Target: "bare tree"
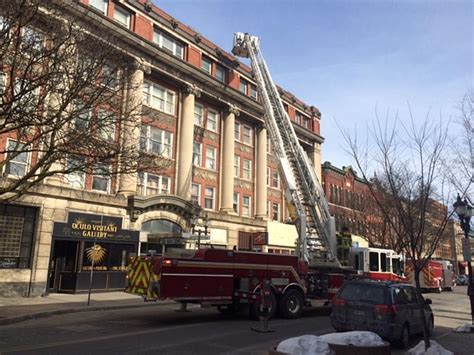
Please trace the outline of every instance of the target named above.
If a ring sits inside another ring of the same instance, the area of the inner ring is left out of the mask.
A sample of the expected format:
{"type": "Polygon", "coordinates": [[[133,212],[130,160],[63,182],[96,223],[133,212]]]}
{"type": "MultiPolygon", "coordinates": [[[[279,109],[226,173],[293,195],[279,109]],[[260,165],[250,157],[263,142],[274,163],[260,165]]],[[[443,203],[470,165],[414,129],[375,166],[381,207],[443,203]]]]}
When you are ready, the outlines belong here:
{"type": "Polygon", "coordinates": [[[429,332],[424,315],[420,284],[420,272],[426,265],[443,238],[444,232],[449,216],[446,208],[438,208],[444,205],[435,201],[450,201],[443,187],[445,179],[442,161],[447,145],[447,123],[431,120],[429,114],[418,125],[410,112],[410,120],[408,125],[403,125],[397,117],[391,121],[388,117],[382,122],[378,116],[373,126],[369,131],[369,142],[373,142],[373,146],[359,144],[356,136],[351,136],[347,131],[343,133],[348,149],[364,179],[376,172],[378,183],[367,185],[383,218],[389,225],[398,243],[394,248],[404,252],[414,271],[414,277],[420,303],[420,315],[424,325],[425,347],[429,348],[429,332]]]}
{"type": "Polygon", "coordinates": [[[0,9],[0,138],[0,168],[3,173],[0,183],[0,201],[8,201],[14,199],[49,178],[56,178],[77,185],[83,184],[85,174],[92,174],[107,178],[123,173],[132,173],[141,168],[162,166],[163,161],[156,157],[139,153],[138,145],[141,103],[130,99],[130,92],[139,89],[133,79],[136,60],[116,46],[120,39],[100,28],[98,21],[94,22],[86,9],[78,10],[77,5],[71,6],[68,1],[46,0],[3,0],[0,9]],[[136,132],[133,136],[125,136],[124,132],[136,132]]]}

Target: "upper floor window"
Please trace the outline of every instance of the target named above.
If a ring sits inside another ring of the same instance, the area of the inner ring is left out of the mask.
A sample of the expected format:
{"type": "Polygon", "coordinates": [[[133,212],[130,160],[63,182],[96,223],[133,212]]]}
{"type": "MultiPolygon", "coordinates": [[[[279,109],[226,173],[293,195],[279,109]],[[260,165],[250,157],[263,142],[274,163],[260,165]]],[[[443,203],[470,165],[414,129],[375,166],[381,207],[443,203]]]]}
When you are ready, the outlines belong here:
{"type": "Polygon", "coordinates": [[[171,115],[175,115],[175,101],[176,93],[159,85],[148,81],[145,81],[143,85],[144,97],[144,104],[145,104],[160,111],[171,115]]]}
{"type": "Polygon", "coordinates": [[[10,159],[5,167],[5,173],[10,176],[21,177],[25,176],[27,172],[28,167],[30,158],[30,153],[26,144],[13,140],[8,140],[7,143],[6,155],[6,159],[10,159]]]}
{"type": "Polygon", "coordinates": [[[252,164],[251,160],[244,159],[243,162],[243,178],[247,180],[251,180],[252,178],[252,164]]]}
{"type": "Polygon", "coordinates": [[[73,120],[74,128],[75,129],[79,131],[88,131],[90,127],[91,123],[91,120],[92,112],[91,108],[86,106],[84,102],[80,100],[76,100],[75,103],[76,108],[77,112],[73,120]]]}
{"type": "Polygon", "coordinates": [[[246,125],[244,125],[243,130],[243,141],[244,143],[249,145],[253,145],[253,129],[250,127],[246,125]]]}
{"type": "Polygon", "coordinates": [[[161,48],[170,52],[174,55],[182,59],[184,58],[184,47],[181,43],[169,36],[158,30],[155,30],[154,33],[153,37],[153,41],[161,47],[161,48]]]}
{"type": "Polygon", "coordinates": [[[118,68],[107,64],[103,66],[102,71],[102,78],[101,83],[106,86],[112,89],[116,89],[119,83],[119,77],[118,68]]]}
{"type": "Polygon", "coordinates": [[[104,164],[98,164],[94,167],[93,171],[92,184],[92,190],[100,191],[105,192],[109,192],[110,190],[110,167],[104,164]]]}
{"type": "Polygon", "coordinates": [[[295,122],[300,125],[301,125],[303,120],[303,116],[300,112],[296,111],[295,116],[295,122]]]}
{"type": "Polygon", "coordinates": [[[84,189],[85,185],[85,174],[84,169],[86,165],[86,161],[84,157],[78,156],[68,156],[66,163],[66,168],[69,173],[65,174],[65,178],[70,185],[74,188],[80,189],[84,189]]]}
{"type": "Polygon", "coordinates": [[[200,204],[201,188],[202,187],[198,184],[192,183],[191,188],[191,201],[196,204],[200,204]]]}
{"type": "Polygon", "coordinates": [[[237,213],[241,212],[240,211],[239,209],[240,201],[240,197],[239,193],[234,193],[233,196],[233,210],[237,213]]]}
{"type": "Polygon", "coordinates": [[[212,71],[212,61],[208,58],[204,56],[202,56],[201,65],[201,69],[210,75],[211,75],[212,71]]]}
{"type": "Polygon", "coordinates": [[[202,147],[201,143],[195,142],[193,142],[193,165],[196,166],[201,166],[201,164],[202,158],[201,160],[202,154],[202,147]]]}
{"type": "Polygon", "coordinates": [[[97,116],[98,118],[98,124],[101,137],[105,140],[111,140],[109,141],[115,140],[115,123],[116,121],[114,117],[114,113],[108,110],[104,109],[99,109],[97,116]]]}
{"type": "Polygon", "coordinates": [[[234,127],[234,136],[235,140],[240,141],[241,139],[241,124],[239,122],[235,122],[234,127]]]}
{"type": "Polygon", "coordinates": [[[276,203],[271,203],[271,208],[270,213],[271,213],[270,217],[275,221],[280,221],[280,204],[276,203]]]}
{"type": "Polygon", "coordinates": [[[207,116],[206,127],[208,130],[216,132],[218,127],[218,123],[219,115],[216,111],[208,109],[207,116]]]}
{"type": "Polygon", "coordinates": [[[248,95],[248,83],[245,79],[241,78],[240,79],[240,84],[239,89],[243,94],[248,95]]]}
{"type": "Polygon", "coordinates": [[[211,187],[206,187],[205,189],[204,204],[204,208],[209,209],[214,209],[215,207],[215,188],[211,187]]]}
{"type": "Polygon", "coordinates": [[[221,82],[226,83],[226,69],[222,66],[218,64],[216,64],[216,79],[220,81],[221,82]]]}
{"type": "Polygon", "coordinates": [[[216,148],[211,147],[207,146],[206,149],[206,167],[207,169],[216,170],[216,148]]]}
{"type": "Polygon", "coordinates": [[[138,194],[142,196],[147,196],[159,194],[170,194],[170,186],[171,178],[164,176],[155,175],[145,172],[139,172],[138,177],[138,194]]]}
{"type": "Polygon", "coordinates": [[[161,155],[168,158],[172,158],[172,143],[173,133],[154,127],[146,125],[141,127],[140,144],[140,149],[154,154],[161,155]]]}
{"type": "Polygon", "coordinates": [[[273,170],[271,180],[271,187],[278,188],[280,187],[280,178],[279,174],[277,170],[273,170]]]}
{"type": "Polygon", "coordinates": [[[251,215],[251,197],[249,196],[243,195],[242,200],[242,215],[245,216],[250,217],[251,215]]]}
{"type": "Polygon", "coordinates": [[[240,156],[236,155],[234,155],[234,177],[239,178],[240,176],[240,156]]]}
{"type": "Polygon", "coordinates": [[[130,28],[130,24],[131,14],[128,10],[119,5],[115,4],[115,9],[113,17],[115,21],[119,23],[127,28],[130,28]]]}
{"type": "Polygon", "coordinates": [[[257,87],[254,85],[250,85],[250,95],[253,99],[257,100],[257,87]]]}
{"type": "Polygon", "coordinates": [[[107,12],[107,10],[108,0],[89,0],[89,5],[93,7],[98,10],[105,15],[107,12]]]}
{"type": "Polygon", "coordinates": [[[194,124],[198,126],[203,127],[204,117],[204,106],[200,104],[196,103],[195,102],[194,115],[194,124]]]}
{"type": "Polygon", "coordinates": [[[306,129],[310,129],[310,118],[306,117],[307,116],[303,116],[303,120],[302,124],[306,129]]]}
{"type": "Polygon", "coordinates": [[[44,34],[35,29],[31,27],[24,27],[22,31],[22,40],[21,44],[23,49],[28,52],[35,51],[35,52],[39,51],[43,48],[45,39],[44,34]]]}

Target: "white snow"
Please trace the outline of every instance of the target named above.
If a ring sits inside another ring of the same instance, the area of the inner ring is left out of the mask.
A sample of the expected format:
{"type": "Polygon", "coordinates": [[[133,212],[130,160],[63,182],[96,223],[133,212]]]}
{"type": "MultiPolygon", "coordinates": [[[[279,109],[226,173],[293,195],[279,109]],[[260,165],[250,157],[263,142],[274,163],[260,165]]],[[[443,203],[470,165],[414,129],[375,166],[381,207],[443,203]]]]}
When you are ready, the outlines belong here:
{"type": "Polygon", "coordinates": [[[298,337],[290,338],[280,342],[276,350],[285,353],[296,355],[314,355],[318,354],[325,355],[330,355],[331,353],[328,343],[342,345],[367,346],[380,346],[385,344],[379,335],[366,331],[351,331],[353,332],[336,333],[332,333],[320,336],[310,335],[305,335],[298,337]]]}
{"type": "Polygon", "coordinates": [[[455,332],[464,333],[469,333],[473,331],[474,331],[474,325],[468,323],[466,324],[465,324],[456,328],[455,332]]]}
{"type": "Polygon", "coordinates": [[[430,346],[426,352],[425,350],[425,346],[424,341],[420,341],[415,347],[407,351],[406,355],[454,355],[454,353],[445,349],[435,341],[434,340],[430,340],[430,346]]]}
{"type": "Polygon", "coordinates": [[[326,341],[321,340],[320,337],[312,335],[304,335],[299,337],[290,338],[280,342],[276,350],[280,352],[296,355],[315,355],[319,354],[324,355],[331,355],[331,351],[326,341]]]}
{"type": "Polygon", "coordinates": [[[320,338],[329,343],[343,345],[366,346],[380,346],[384,345],[384,342],[380,336],[372,332],[366,331],[353,331],[349,332],[337,333],[332,333],[320,336],[320,338]]]}

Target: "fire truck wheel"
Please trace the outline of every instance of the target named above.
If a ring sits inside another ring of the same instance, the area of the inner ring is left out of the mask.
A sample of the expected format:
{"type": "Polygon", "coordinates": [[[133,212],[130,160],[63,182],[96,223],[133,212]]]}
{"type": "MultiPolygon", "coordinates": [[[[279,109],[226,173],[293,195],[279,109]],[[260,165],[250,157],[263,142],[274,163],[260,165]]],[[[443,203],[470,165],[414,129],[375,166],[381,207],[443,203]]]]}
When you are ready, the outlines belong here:
{"type": "Polygon", "coordinates": [[[304,304],[304,300],[303,296],[300,291],[293,289],[287,291],[281,298],[279,304],[279,311],[282,317],[289,319],[299,318],[303,310],[304,304]]]}
{"type": "Polygon", "coordinates": [[[441,281],[438,281],[438,286],[435,290],[436,293],[441,293],[443,289],[441,285],[441,281]]]}
{"type": "MultiPolygon", "coordinates": [[[[260,305],[262,304],[259,302],[253,302],[250,307],[250,317],[258,320],[261,315],[264,315],[262,311],[260,305]]],[[[274,317],[276,313],[277,306],[277,302],[275,294],[271,291],[271,306],[269,309],[268,315],[268,319],[270,319],[274,317]]]]}

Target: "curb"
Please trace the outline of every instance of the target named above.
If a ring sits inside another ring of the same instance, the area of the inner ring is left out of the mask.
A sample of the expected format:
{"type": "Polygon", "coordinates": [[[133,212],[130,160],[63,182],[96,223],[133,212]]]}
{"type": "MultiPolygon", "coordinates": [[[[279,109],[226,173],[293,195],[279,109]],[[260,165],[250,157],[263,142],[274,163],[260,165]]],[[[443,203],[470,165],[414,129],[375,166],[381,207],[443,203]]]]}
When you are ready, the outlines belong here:
{"type": "Polygon", "coordinates": [[[148,303],[138,304],[132,304],[109,306],[92,306],[77,308],[69,308],[47,311],[27,314],[20,316],[4,318],[0,318],[0,326],[18,323],[23,321],[36,319],[41,318],[45,318],[49,316],[66,314],[71,313],[76,313],[98,311],[106,311],[119,309],[140,308],[156,306],[162,306],[166,305],[175,304],[175,302],[171,301],[161,301],[163,302],[152,304],[148,303]]]}

